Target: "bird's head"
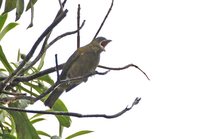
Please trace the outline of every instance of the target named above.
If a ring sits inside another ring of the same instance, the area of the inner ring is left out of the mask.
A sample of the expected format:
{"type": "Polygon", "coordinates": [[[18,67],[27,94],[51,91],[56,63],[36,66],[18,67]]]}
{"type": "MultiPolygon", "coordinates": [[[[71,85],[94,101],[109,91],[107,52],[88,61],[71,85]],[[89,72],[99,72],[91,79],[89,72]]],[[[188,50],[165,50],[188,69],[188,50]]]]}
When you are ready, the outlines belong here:
{"type": "Polygon", "coordinates": [[[110,40],[109,40],[103,37],[99,37],[95,38],[92,42],[92,45],[96,50],[100,52],[105,51],[105,48],[108,43],[112,41],[110,40]]]}

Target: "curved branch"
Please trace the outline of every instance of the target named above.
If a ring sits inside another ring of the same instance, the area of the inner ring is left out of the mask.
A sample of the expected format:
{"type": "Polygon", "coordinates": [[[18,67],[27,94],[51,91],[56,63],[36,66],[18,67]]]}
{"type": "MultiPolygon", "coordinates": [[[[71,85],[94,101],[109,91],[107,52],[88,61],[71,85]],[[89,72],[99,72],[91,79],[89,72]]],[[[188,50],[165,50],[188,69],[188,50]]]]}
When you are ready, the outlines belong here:
{"type": "Polygon", "coordinates": [[[55,111],[45,111],[33,110],[29,110],[23,109],[12,107],[8,107],[0,106],[0,109],[7,110],[15,111],[20,112],[34,113],[43,114],[55,115],[70,116],[80,118],[87,118],[96,117],[94,118],[100,117],[109,119],[112,118],[116,118],[122,115],[133,108],[133,106],[137,105],[140,101],[142,99],[137,97],[132,104],[131,107],[127,107],[121,111],[117,113],[112,115],[100,114],[82,114],[73,112],[69,112],[55,111]]]}
{"type": "Polygon", "coordinates": [[[134,67],[141,71],[146,77],[149,81],[150,79],[145,72],[136,65],[132,64],[129,64],[123,67],[118,68],[106,67],[107,66],[98,65],[99,69],[100,68],[111,70],[122,70],[126,69],[130,67],[134,67]]]}

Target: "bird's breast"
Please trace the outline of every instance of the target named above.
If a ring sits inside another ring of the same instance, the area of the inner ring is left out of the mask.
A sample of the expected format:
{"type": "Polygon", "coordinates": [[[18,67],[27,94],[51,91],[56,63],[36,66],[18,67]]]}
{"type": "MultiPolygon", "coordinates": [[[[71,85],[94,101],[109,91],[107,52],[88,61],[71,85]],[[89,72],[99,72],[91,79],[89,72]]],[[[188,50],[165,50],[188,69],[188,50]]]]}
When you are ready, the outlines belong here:
{"type": "Polygon", "coordinates": [[[68,72],[68,77],[72,78],[73,77],[83,76],[92,72],[95,71],[95,70],[99,63],[100,59],[100,54],[99,54],[92,52],[82,52],[79,57],[71,66],[68,72]]]}

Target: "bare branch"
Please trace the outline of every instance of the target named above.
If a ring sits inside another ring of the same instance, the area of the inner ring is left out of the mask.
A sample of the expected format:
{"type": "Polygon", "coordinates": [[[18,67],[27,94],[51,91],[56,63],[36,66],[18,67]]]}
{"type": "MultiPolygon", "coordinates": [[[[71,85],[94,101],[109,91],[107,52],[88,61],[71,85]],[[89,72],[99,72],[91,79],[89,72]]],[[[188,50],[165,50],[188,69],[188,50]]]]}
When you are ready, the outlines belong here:
{"type": "Polygon", "coordinates": [[[111,11],[113,6],[114,0],[112,0],[110,7],[105,17],[104,18],[104,19],[100,26],[93,39],[95,39],[98,35],[106,20],[111,11]]]}
{"type": "Polygon", "coordinates": [[[55,115],[70,116],[80,118],[89,118],[93,117],[97,118],[98,117],[110,119],[111,118],[116,118],[122,115],[133,108],[133,106],[137,105],[140,102],[141,98],[136,98],[132,104],[131,107],[127,107],[121,111],[117,113],[112,115],[100,114],[83,114],[71,112],[54,111],[45,111],[33,110],[19,109],[21,108],[10,107],[0,106],[0,109],[7,110],[15,111],[20,112],[33,113],[55,115]]]}
{"type": "Polygon", "coordinates": [[[77,15],[77,31],[78,29],[77,34],[77,50],[80,46],[80,30],[79,32],[80,24],[80,11],[81,7],[80,9],[80,4],[78,4],[77,15]]]}
{"type": "Polygon", "coordinates": [[[58,60],[57,55],[56,53],[55,58],[56,70],[57,76],[57,80],[60,81],[59,71],[58,64],[58,60]]]}
{"type": "Polygon", "coordinates": [[[126,69],[130,67],[134,67],[141,71],[146,77],[149,81],[150,79],[145,72],[136,65],[132,64],[129,64],[123,67],[117,68],[108,67],[100,65],[97,66],[100,68],[102,68],[112,70],[122,70],[126,69]]]}

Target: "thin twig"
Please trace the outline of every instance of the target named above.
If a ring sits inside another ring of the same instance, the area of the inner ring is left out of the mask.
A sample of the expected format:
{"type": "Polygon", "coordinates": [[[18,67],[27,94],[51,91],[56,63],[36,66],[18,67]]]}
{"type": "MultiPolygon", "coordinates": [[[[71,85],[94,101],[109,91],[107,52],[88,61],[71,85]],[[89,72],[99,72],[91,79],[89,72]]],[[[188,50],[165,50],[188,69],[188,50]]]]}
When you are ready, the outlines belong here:
{"type": "Polygon", "coordinates": [[[64,33],[58,36],[54,39],[48,44],[47,49],[57,41],[62,38],[66,36],[71,35],[77,33],[81,28],[82,30],[83,25],[84,27],[85,21],[86,20],[84,20],[81,25],[80,28],[74,31],[64,33]]]}
{"type": "Polygon", "coordinates": [[[141,71],[146,77],[149,81],[150,79],[145,72],[136,65],[132,64],[129,64],[123,67],[117,68],[102,66],[103,65],[98,65],[99,68],[107,69],[112,70],[122,70],[126,69],[130,67],[134,67],[141,71]]]}
{"type": "Polygon", "coordinates": [[[99,33],[105,22],[112,9],[114,1],[115,0],[112,0],[110,7],[105,17],[104,18],[104,19],[100,26],[93,39],[95,39],[99,33]]]}
{"type": "Polygon", "coordinates": [[[112,118],[116,118],[122,115],[133,108],[133,106],[137,105],[140,101],[142,99],[137,97],[132,104],[131,107],[127,107],[121,111],[117,113],[112,115],[100,114],[83,114],[72,112],[55,111],[47,111],[31,110],[23,109],[12,107],[10,107],[0,106],[0,109],[7,110],[15,111],[20,112],[32,113],[43,114],[55,115],[70,116],[80,118],[89,118],[93,117],[97,118],[98,117],[110,119],[112,118]]]}
{"type": "Polygon", "coordinates": [[[61,1],[62,0],[58,0],[59,2],[61,12],[62,10],[63,12],[63,5],[61,1]]]}
{"type": "Polygon", "coordinates": [[[60,81],[59,70],[58,65],[58,61],[57,54],[55,54],[55,58],[56,70],[57,76],[57,80],[60,81]]]}
{"type": "Polygon", "coordinates": [[[77,31],[78,29],[77,34],[77,50],[80,46],[80,30],[79,32],[80,24],[80,11],[81,7],[80,9],[80,4],[78,4],[77,15],[77,31]]]}

